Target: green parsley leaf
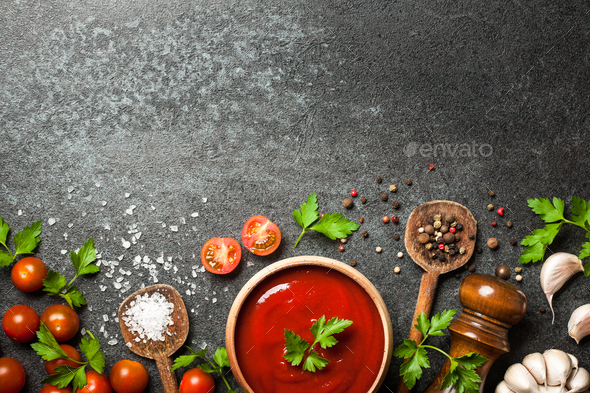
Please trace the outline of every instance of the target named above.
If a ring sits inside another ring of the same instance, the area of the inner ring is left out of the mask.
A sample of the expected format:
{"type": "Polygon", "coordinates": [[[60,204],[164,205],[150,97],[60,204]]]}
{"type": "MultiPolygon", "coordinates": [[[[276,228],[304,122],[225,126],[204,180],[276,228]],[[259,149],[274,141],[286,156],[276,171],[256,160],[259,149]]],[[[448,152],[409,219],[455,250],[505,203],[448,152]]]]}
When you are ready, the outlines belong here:
{"type": "Polygon", "coordinates": [[[43,360],[49,361],[57,359],[70,359],[67,355],[61,348],[45,324],[41,321],[40,327],[36,334],[40,342],[37,342],[30,345],[36,351],[37,355],[41,356],[43,360]]]}
{"type": "Polygon", "coordinates": [[[282,356],[294,366],[298,366],[301,362],[305,356],[305,352],[309,347],[309,343],[301,338],[301,337],[290,330],[286,329],[284,330],[286,343],[285,348],[287,349],[287,353],[282,356]]]}
{"type": "Polygon", "coordinates": [[[579,224],[583,226],[586,225],[587,215],[590,210],[588,210],[590,207],[585,200],[581,198],[576,196],[572,196],[572,208],[571,206],[572,213],[572,221],[579,224]]]}
{"type": "Polygon", "coordinates": [[[418,348],[418,346],[415,340],[405,339],[404,340],[404,341],[400,346],[396,348],[393,355],[399,358],[406,359],[411,357],[414,355],[418,348]]]}
{"type": "Polygon", "coordinates": [[[357,223],[349,220],[343,217],[343,215],[339,213],[326,213],[317,224],[310,228],[310,229],[321,233],[333,240],[340,238],[345,238],[361,226],[357,223]]]}
{"type": "Polygon", "coordinates": [[[445,334],[441,331],[447,328],[450,324],[451,321],[457,310],[454,309],[443,311],[443,314],[435,314],[431,321],[431,326],[428,332],[428,335],[435,336],[442,336],[445,334]]]}
{"type": "Polygon", "coordinates": [[[425,349],[420,347],[411,358],[407,359],[400,367],[400,376],[403,376],[403,380],[407,387],[411,390],[415,385],[417,380],[421,378],[422,374],[422,368],[430,368],[430,364],[428,359],[427,354],[425,349]]]}
{"type": "Polygon", "coordinates": [[[297,209],[293,211],[293,216],[297,223],[304,229],[308,228],[319,216],[317,198],[317,194],[313,193],[307,198],[307,202],[301,205],[301,211],[297,210],[297,209]]]}
{"type": "Polygon", "coordinates": [[[303,365],[303,370],[306,371],[315,372],[317,367],[318,370],[322,370],[329,362],[327,359],[320,357],[318,353],[312,350],[309,354],[305,361],[303,365]]]}
{"type": "Polygon", "coordinates": [[[14,257],[10,254],[8,252],[0,251],[0,267],[7,266],[8,266],[14,261],[14,257]]]}
{"type": "Polygon", "coordinates": [[[417,324],[413,325],[424,337],[427,336],[430,329],[430,322],[424,312],[421,312],[417,319],[417,324]]]}
{"type": "Polygon", "coordinates": [[[537,199],[528,199],[528,205],[541,219],[547,223],[558,221],[564,219],[563,213],[564,211],[564,201],[558,198],[553,198],[553,205],[548,199],[542,198],[537,199]]]}
{"type": "Polygon", "coordinates": [[[100,350],[101,346],[99,340],[93,336],[91,332],[87,331],[88,337],[84,336],[81,340],[79,347],[82,352],[86,357],[91,367],[97,371],[102,374],[105,363],[104,355],[100,350]]]}
{"type": "Polygon", "coordinates": [[[453,372],[453,374],[456,374],[456,381],[454,385],[458,393],[479,393],[479,387],[478,383],[482,382],[480,377],[476,374],[474,370],[468,370],[464,368],[459,366],[453,372]]]}
{"type": "Polygon", "coordinates": [[[585,265],[584,266],[584,274],[587,278],[588,277],[590,276],[590,262],[589,262],[585,265]]]}
{"type": "Polygon", "coordinates": [[[37,237],[41,234],[42,222],[38,221],[23,229],[23,231],[15,234],[13,238],[16,250],[14,256],[22,254],[32,254],[34,250],[37,246],[40,241],[41,240],[37,237]]]}
{"type": "Polygon", "coordinates": [[[49,270],[47,275],[43,282],[44,286],[43,291],[47,292],[50,296],[54,295],[58,295],[66,284],[65,276],[61,275],[56,271],[52,270],[49,270]]]}
{"type": "Polygon", "coordinates": [[[482,366],[488,359],[482,356],[479,353],[472,352],[454,359],[454,360],[466,369],[469,370],[474,370],[478,367],[482,366]]]}
{"type": "Polygon", "coordinates": [[[217,371],[211,367],[209,364],[205,363],[195,366],[198,368],[207,373],[213,373],[217,371]]]}
{"type": "Polygon", "coordinates": [[[73,306],[80,307],[87,304],[86,301],[85,297],[78,291],[76,286],[72,284],[68,289],[65,294],[61,294],[60,297],[61,296],[67,301],[71,308],[73,308],[73,306]]]}
{"type": "Polygon", "coordinates": [[[55,386],[59,388],[63,388],[69,385],[81,369],[84,376],[84,385],[80,386],[83,387],[86,383],[86,379],[84,371],[85,366],[78,367],[73,369],[67,366],[59,366],[54,370],[58,373],[47,376],[41,382],[41,384],[49,384],[55,386]]]}
{"type": "Polygon", "coordinates": [[[101,270],[97,265],[92,265],[90,264],[96,260],[96,251],[94,245],[93,239],[92,237],[87,240],[82,248],[77,253],[73,251],[70,254],[70,258],[77,272],[77,275],[82,275],[95,273],[101,270]]]}
{"type": "Polygon", "coordinates": [[[9,225],[0,217],[0,244],[2,244],[8,251],[8,248],[6,244],[7,236],[10,229],[9,225]]]}
{"type": "Polygon", "coordinates": [[[553,224],[548,224],[543,228],[535,229],[532,234],[527,236],[521,241],[521,245],[527,246],[523,251],[520,257],[520,263],[524,263],[535,262],[543,259],[547,247],[551,244],[558,233],[563,223],[555,223],[553,224]]]}
{"type": "Polygon", "coordinates": [[[221,367],[230,367],[229,361],[228,359],[227,352],[226,348],[222,347],[223,348],[218,348],[213,356],[213,360],[221,367]]]}
{"type": "Polygon", "coordinates": [[[198,352],[196,352],[186,345],[185,348],[192,354],[188,355],[178,356],[174,361],[172,369],[175,370],[179,368],[189,366],[192,362],[198,358],[205,358],[207,353],[210,349],[204,349],[198,352]]]}
{"type": "Polygon", "coordinates": [[[313,348],[318,342],[323,349],[331,347],[339,342],[333,337],[333,334],[341,333],[345,329],[354,323],[349,320],[341,319],[334,317],[326,323],[325,315],[321,316],[317,322],[313,324],[310,330],[314,336],[315,340],[311,347],[313,348]]]}
{"type": "Polygon", "coordinates": [[[459,365],[459,364],[455,359],[451,358],[450,361],[451,364],[449,370],[445,376],[444,375],[443,381],[441,385],[441,390],[447,389],[449,387],[457,382],[458,378],[458,374],[454,372],[456,371],[455,370],[459,365]]]}
{"type": "MultiPolygon", "coordinates": [[[[80,389],[81,389],[87,385],[87,381],[86,377],[85,366],[75,369],[75,370],[73,379],[72,384],[74,388],[77,392],[79,388],[80,389]]],[[[59,372],[65,372],[65,370],[56,370],[59,372]]],[[[69,366],[64,368],[69,369],[69,366]]],[[[70,373],[72,372],[70,369],[70,373]]],[[[57,368],[60,369],[60,367],[57,368]]]]}

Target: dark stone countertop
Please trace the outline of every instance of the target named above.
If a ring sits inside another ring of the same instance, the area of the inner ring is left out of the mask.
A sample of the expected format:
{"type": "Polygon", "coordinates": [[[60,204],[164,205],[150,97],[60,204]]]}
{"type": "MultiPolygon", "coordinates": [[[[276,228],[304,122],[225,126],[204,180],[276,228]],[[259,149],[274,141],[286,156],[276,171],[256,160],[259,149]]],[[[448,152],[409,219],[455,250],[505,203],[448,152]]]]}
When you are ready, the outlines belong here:
{"type": "MultiPolygon", "coordinates": [[[[414,207],[433,199],[449,199],[467,205],[480,224],[477,244],[485,249],[471,260],[478,272],[491,274],[501,262],[516,268],[521,247],[508,244],[511,238],[521,239],[542,224],[526,205],[528,197],[590,198],[589,131],[589,9],[585,1],[495,2],[358,1],[354,2],[111,1],[47,2],[10,0],[0,4],[0,215],[17,231],[36,220],[43,220],[42,241],[36,254],[51,268],[72,275],[73,270],[63,250],[75,250],[92,236],[103,262],[118,261],[120,266],[77,281],[89,304],[79,310],[81,326],[100,335],[108,369],[120,359],[141,360],[151,374],[148,392],[162,391],[154,362],[140,359],[125,347],[113,316],[125,296],[151,282],[147,268],[133,269],[134,258],[172,258],[172,267],[156,263],[157,282],[173,285],[182,293],[192,322],[187,344],[214,348],[224,345],[224,330],[229,308],[242,285],[267,264],[295,255],[320,255],[347,262],[356,258],[358,268],[381,292],[392,318],[396,347],[408,334],[422,271],[408,257],[396,258],[404,243],[392,240],[395,232],[403,234],[405,221],[414,207]],[[237,271],[225,277],[200,272],[193,279],[192,266],[199,266],[199,250],[208,238],[222,236],[239,237],[243,222],[253,214],[264,214],[280,226],[284,237],[280,249],[268,258],[245,253],[237,271]],[[334,242],[318,234],[307,234],[296,249],[292,248],[300,230],[290,214],[312,192],[317,192],[321,211],[341,212],[351,219],[365,218],[366,240],[355,232],[341,254],[334,242]],[[392,182],[398,185],[400,225],[382,225],[380,218],[395,211],[378,197],[392,182]],[[352,188],[369,201],[345,212],[340,203],[352,188]],[[495,253],[484,247],[486,239],[495,235],[502,245],[495,253]],[[507,209],[502,219],[485,209],[489,202],[507,209]],[[127,250],[120,239],[131,240],[134,229],[143,235],[127,250]],[[113,285],[122,276],[122,289],[113,285]]],[[[485,391],[492,392],[508,366],[532,352],[558,347],[579,357],[581,366],[590,367],[587,339],[578,345],[566,334],[570,312],[588,301],[588,280],[578,274],[554,298],[557,316],[552,326],[550,312],[541,315],[539,307],[549,307],[539,284],[540,263],[523,267],[523,281],[517,284],[526,294],[530,305],[524,320],[509,332],[513,351],[496,362],[489,375],[485,391]]],[[[26,392],[38,392],[45,373],[40,360],[27,345],[16,344],[0,333],[1,355],[19,359],[27,371],[26,392]]],[[[3,308],[25,302],[40,313],[58,299],[11,290],[10,268],[0,268],[3,308]]],[[[432,311],[459,307],[457,295],[460,282],[453,273],[442,277],[432,311]]],[[[551,249],[576,253],[584,239],[580,229],[565,227],[551,249]]],[[[424,389],[442,365],[443,358],[432,354],[432,369],[426,371],[416,391],[424,389]]],[[[395,391],[400,360],[394,359],[381,392],[395,391]]],[[[448,350],[449,336],[432,341],[448,350]]],[[[218,378],[218,393],[225,389],[218,378]]]]}

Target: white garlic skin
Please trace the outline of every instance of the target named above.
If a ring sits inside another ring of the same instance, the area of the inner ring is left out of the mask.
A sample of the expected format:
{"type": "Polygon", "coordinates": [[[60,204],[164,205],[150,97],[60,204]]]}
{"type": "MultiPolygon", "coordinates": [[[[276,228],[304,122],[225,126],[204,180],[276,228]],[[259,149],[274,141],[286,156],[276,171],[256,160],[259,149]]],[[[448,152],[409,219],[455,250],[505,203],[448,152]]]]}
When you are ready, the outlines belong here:
{"type": "Polygon", "coordinates": [[[568,393],[575,393],[584,391],[590,387],[590,373],[584,368],[579,368],[577,373],[572,377],[567,380],[566,386],[569,390],[568,393]]]}
{"type": "Polygon", "coordinates": [[[590,334],[590,304],[586,304],[576,309],[572,314],[568,323],[568,327],[569,335],[577,341],[578,345],[581,339],[590,334]]]}
{"type": "Polygon", "coordinates": [[[539,386],[535,379],[527,369],[520,363],[516,363],[509,367],[506,372],[504,376],[504,380],[507,385],[516,393],[539,393],[539,386]]]}
{"type": "Polygon", "coordinates": [[[528,355],[523,359],[522,363],[533,376],[538,384],[541,385],[547,386],[546,369],[545,359],[541,353],[533,353],[528,355]]]}
{"type": "Polygon", "coordinates": [[[545,364],[547,365],[546,370],[547,385],[552,386],[559,386],[563,389],[572,371],[572,361],[568,354],[563,351],[555,349],[552,349],[545,352],[543,356],[545,360],[545,364]]]}
{"type": "Polygon", "coordinates": [[[548,300],[553,315],[553,319],[552,323],[554,323],[555,315],[552,304],[553,295],[575,274],[584,270],[583,267],[582,262],[576,255],[560,252],[552,255],[544,262],[540,276],[541,286],[548,300]]]}
{"type": "Polygon", "coordinates": [[[572,362],[572,371],[570,375],[569,379],[574,378],[577,373],[579,369],[579,363],[578,359],[574,356],[568,353],[568,355],[570,358],[572,362]]]}
{"type": "Polygon", "coordinates": [[[516,393],[512,390],[511,390],[507,383],[505,381],[501,381],[497,386],[495,390],[495,393],[516,393]]]}

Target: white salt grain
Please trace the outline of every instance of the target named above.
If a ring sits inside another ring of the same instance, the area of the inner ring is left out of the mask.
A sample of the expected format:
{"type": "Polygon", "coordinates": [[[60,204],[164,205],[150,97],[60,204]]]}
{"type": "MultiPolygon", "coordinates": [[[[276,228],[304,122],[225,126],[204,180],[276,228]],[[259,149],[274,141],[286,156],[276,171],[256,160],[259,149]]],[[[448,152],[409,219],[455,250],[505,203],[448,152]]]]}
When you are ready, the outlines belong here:
{"type": "Polygon", "coordinates": [[[50,226],[55,224],[56,223],[56,219],[52,218],[49,218],[48,221],[48,225],[50,225],[50,226]]]}
{"type": "Polygon", "coordinates": [[[195,212],[191,214],[192,215],[190,216],[194,218],[199,216],[199,213],[197,212],[195,212]]]}
{"type": "Polygon", "coordinates": [[[207,198],[205,197],[203,197],[202,200],[203,203],[206,203],[207,202],[207,198]]]}
{"type": "Polygon", "coordinates": [[[135,333],[137,342],[140,339],[156,341],[165,341],[165,336],[168,332],[168,327],[174,324],[171,315],[174,309],[174,304],[167,301],[166,297],[158,292],[154,292],[151,297],[147,293],[143,296],[137,295],[135,300],[132,301],[129,306],[123,314],[123,320],[131,333],[135,333]]]}
{"type": "Polygon", "coordinates": [[[122,243],[122,246],[127,249],[130,248],[131,244],[128,240],[127,242],[124,238],[121,239],[122,243]]]}
{"type": "Polygon", "coordinates": [[[136,205],[132,205],[126,210],[126,214],[131,215],[133,215],[133,211],[136,207],[136,205]]]}
{"type": "Polygon", "coordinates": [[[62,255],[64,255],[69,251],[65,250],[62,250],[60,251],[62,255]]]}
{"type": "Polygon", "coordinates": [[[130,198],[128,197],[132,194],[129,193],[125,193],[125,198],[130,198]]]}
{"type": "Polygon", "coordinates": [[[107,202],[103,200],[102,202],[101,200],[101,205],[104,206],[106,206],[107,202]]]}
{"type": "Polygon", "coordinates": [[[118,341],[117,339],[112,339],[108,341],[108,344],[111,345],[115,345],[119,342],[118,341]]]}
{"type": "Polygon", "coordinates": [[[18,216],[21,216],[22,214],[22,210],[19,209],[17,212],[18,216]]]}
{"type": "Polygon", "coordinates": [[[178,226],[170,226],[170,230],[174,232],[178,232],[178,226]]]}
{"type": "Polygon", "coordinates": [[[72,186],[68,186],[67,190],[69,194],[70,193],[74,191],[74,187],[72,186]]]}

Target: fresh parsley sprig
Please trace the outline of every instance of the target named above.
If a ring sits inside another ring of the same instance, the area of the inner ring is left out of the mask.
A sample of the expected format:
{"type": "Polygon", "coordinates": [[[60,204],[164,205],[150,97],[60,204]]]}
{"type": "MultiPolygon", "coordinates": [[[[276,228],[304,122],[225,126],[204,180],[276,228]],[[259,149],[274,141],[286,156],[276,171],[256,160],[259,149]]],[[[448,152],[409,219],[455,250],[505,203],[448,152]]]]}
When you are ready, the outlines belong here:
{"type": "Polygon", "coordinates": [[[449,326],[451,321],[457,310],[447,310],[440,314],[437,314],[429,320],[423,311],[418,317],[416,327],[422,334],[424,338],[420,344],[413,340],[405,339],[403,343],[394,352],[395,356],[406,360],[402,365],[400,369],[400,375],[408,388],[412,389],[421,377],[423,368],[430,368],[430,365],[426,349],[432,349],[442,353],[450,360],[451,364],[450,368],[443,380],[440,390],[444,390],[453,384],[458,393],[478,393],[481,379],[474,370],[485,363],[488,359],[476,353],[472,352],[457,358],[452,357],[442,350],[436,347],[423,344],[429,336],[444,336],[443,330],[449,326]]]}
{"type": "Polygon", "coordinates": [[[307,198],[307,202],[301,205],[300,210],[294,209],[293,216],[297,223],[302,227],[302,231],[295,244],[296,247],[303,235],[308,231],[313,230],[321,233],[333,240],[346,237],[359,228],[359,224],[344,218],[342,214],[338,213],[325,213],[316,224],[310,227],[319,217],[317,198],[317,194],[313,193],[307,198]]]}
{"type": "Polygon", "coordinates": [[[92,236],[86,241],[84,245],[78,252],[70,251],[70,258],[73,265],[76,270],[76,275],[68,284],[64,275],[60,275],[59,272],[51,270],[48,272],[47,277],[43,280],[44,286],[43,290],[47,292],[50,296],[58,295],[64,298],[73,309],[74,306],[79,307],[86,304],[86,299],[73,283],[79,276],[83,275],[96,273],[100,271],[99,267],[93,264],[96,259],[96,251],[94,245],[92,236]]]}
{"type": "Polygon", "coordinates": [[[332,336],[343,331],[353,323],[353,321],[342,319],[334,317],[326,322],[324,314],[317,322],[313,324],[310,330],[314,337],[314,341],[311,345],[291,330],[285,329],[285,347],[287,351],[283,357],[294,366],[299,366],[307,354],[302,367],[304,371],[316,372],[316,368],[321,371],[330,361],[321,357],[317,352],[313,350],[316,344],[320,344],[321,348],[325,349],[333,346],[339,342],[332,336]]]}
{"type": "Polygon", "coordinates": [[[82,337],[79,347],[82,352],[87,359],[87,362],[79,362],[69,357],[61,348],[45,324],[41,322],[40,328],[37,332],[38,342],[31,344],[31,346],[42,359],[48,361],[59,359],[66,359],[78,364],[78,367],[64,366],[60,366],[55,369],[56,373],[48,376],[40,382],[43,384],[50,384],[59,388],[63,388],[72,383],[74,391],[83,388],[87,383],[85,370],[88,365],[102,375],[105,364],[104,354],[100,350],[100,341],[87,331],[88,337],[82,337]]]}
{"type": "MultiPolygon", "coordinates": [[[[521,241],[521,245],[526,246],[520,257],[520,262],[524,264],[531,262],[535,262],[543,259],[546,249],[554,240],[563,224],[571,224],[583,228],[586,232],[585,237],[590,240],[590,202],[573,195],[571,202],[571,220],[566,219],[564,214],[565,206],[564,200],[554,197],[552,202],[546,198],[532,199],[528,199],[528,205],[547,225],[543,228],[536,229],[521,241]]],[[[586,258],[590,255],[590,241],[583,244],[579,256],[580,260],[586,258]]],[[[584,266],[584,272],[586,276],[590,276],[590,262],[584,266]]]]}
{"type": "Polygon", "coordinates": [[[0,217],[0,243],[7,251],[0,250],[0,267],[10,265],[18,255],[29,254],[33,254],[34,249],[35,249],[40,241],[38,236],[41,234],[42,222],[38,221],[23,229],[24,230],[13,235],[13,239],[15,248],[15,252],[13,254],[7,245],[7,237],[11,227],[0,217]]]}
{"type": "Polygon", "coordinates": [[[209,349],[204,349],[198,352],[195,351],[186,345],[185,348],[189,350],[190,354],[177,357],[174,361],[172,370],[175,370],[181,367],[187,367],[194,361],[197,359],[204,359],[207,363],[198,364],[196,367],[207,373],[216,373],[220,374],[228,389],[228,393],[238,393],[231,389],[223,371],[223,367],[230,367],[226,349],[224,347],[218,348],[213,356],[213,359],[216,364],[210,361],[206,356],[209,349]]]}

